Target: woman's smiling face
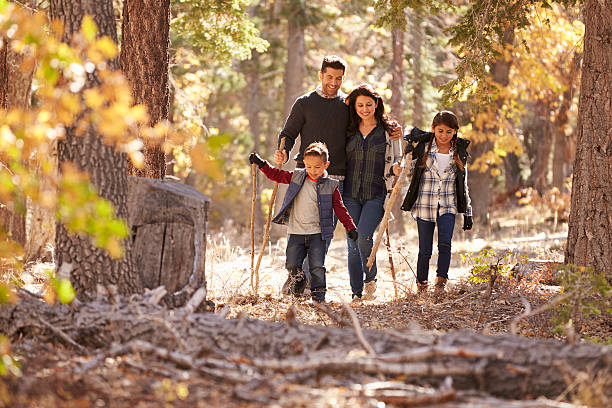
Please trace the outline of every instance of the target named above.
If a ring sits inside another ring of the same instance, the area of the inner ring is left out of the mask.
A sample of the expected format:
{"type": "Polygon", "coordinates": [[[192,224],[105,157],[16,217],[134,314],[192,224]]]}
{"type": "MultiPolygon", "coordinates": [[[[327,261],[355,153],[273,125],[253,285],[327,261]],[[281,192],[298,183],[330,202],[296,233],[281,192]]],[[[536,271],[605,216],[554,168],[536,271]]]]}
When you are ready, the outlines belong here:
{"type": "Polygon", "coordinates": [[[372,98],[368,96],[362,95],[358,95],[355,101],[355,109],[359,117],[363,120],[371,120],[374,116],[377,105],[376,101],[372,98]]]}

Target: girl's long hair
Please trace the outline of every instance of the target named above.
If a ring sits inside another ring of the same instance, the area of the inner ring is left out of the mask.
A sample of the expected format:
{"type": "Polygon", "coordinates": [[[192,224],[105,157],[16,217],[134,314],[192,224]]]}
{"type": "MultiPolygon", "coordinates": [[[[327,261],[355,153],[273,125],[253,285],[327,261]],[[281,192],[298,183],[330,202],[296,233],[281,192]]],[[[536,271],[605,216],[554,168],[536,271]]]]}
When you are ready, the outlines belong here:
{"type": "Polygon", "coordinates": [[[358,96],[366,96],[372,98],[377,104],[374,115],[378,122],[382,124],[387,132],[390,131],[390,123],[391,119],[385,113],[384,103],[381,97],[371,85],[365,83],[352,90],[345,100],[345,102],[349,108],[349,122],[347,130],[347,137],[351,137],[358,131],[361,120],[356,111],[355,104],[358,96]]]}
{"type": "MultiPolygon", "coordinates": [[[[432,123],[432,127],[434,128],[439,125],[443,124],[457,131],[459,130],[458,120],[456,116],[453,112],[447,111],[439,111],[434,117],[432,123]]],[[[457,132],[451,140],[451,148],[453,151],[453,160],[456,165],[460,170],[464,170],[464,166],[459,157],[456,146],[457,138],[457,132]]],[[[430,152],[433,141],[435,138],[435,134],[430,141],[428,145],[426,154],[423,157],[421,162],[420,167],[424,168],[426,165],[427,159],[430,152]]]]}

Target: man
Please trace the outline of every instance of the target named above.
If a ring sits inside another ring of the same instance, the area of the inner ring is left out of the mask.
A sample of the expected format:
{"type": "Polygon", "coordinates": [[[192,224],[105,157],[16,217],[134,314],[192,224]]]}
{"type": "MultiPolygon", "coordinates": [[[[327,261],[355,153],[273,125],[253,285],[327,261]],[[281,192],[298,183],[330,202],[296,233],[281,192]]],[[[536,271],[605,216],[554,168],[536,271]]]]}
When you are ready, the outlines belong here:
{"type": "MultiPolygon", "coordinates": [[[[300,137],[300,149],[295,158],[298,168],[304,168],[303,154],[306,147],[315,142],[324,142],[329,152],[329,158],[328,177],[338,181],[340,193],[343,193],[343,182],[346,171],[346,135],[349,118],[349,111],[345,101],[346,94],[340,90],[343,80],[347,65],[343,59],[335,55],[324,56],[319,74],[320,85],[314,90],[299,97],[294,103],[284,126],[279,135],[278,147],[282,138],[286,138],[283,151],[276,150],[274,157],[276,162],[287,162],[289,153],[292,149],[299,134],[300,137]]],[[[393,140],[401,139],[402,130],[398,123],[391,136],[393,140]]],[[[304,278],[309,279],[308,266],[308,258],[303,263],[304,278]]],[[[291,287],[290,282],[285,282],[283,289],[284,294],[291,287]]],[[[338,219],[334,215],[334,228],[338,219]]],[[[331,239],[327,243],[326,252],[329,247],[331,239]]],[[[290,292],[297,292],[294,287],[290,292]]],[[[301,285],[297,287],[298,293],[301,285]]]]}

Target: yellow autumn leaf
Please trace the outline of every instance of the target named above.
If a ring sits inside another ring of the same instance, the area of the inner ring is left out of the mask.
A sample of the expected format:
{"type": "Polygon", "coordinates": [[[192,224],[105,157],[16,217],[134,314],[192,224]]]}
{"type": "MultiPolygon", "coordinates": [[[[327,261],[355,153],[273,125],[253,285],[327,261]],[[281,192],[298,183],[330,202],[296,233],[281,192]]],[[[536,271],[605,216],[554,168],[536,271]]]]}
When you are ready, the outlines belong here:
{"type": "Polygon", "coordinates": [[[96,109],[102,106],[105,102],[104,98],[96,88],[85,90],[84,94],[86,105],[92,109],[96,109]]]}
{"type": "Polygon", "coordinates": [[[87,41],[91,43],[95,39],[98,32],[98,28],[93,18],[89,15],[87,15],[83,18],[81,28],[81,32],[87,41]]]}
{"type": "Polygon", "coordinates": [[[118,50],[117,46],[111,38],[107,36],[103,36],[103,37],[99,39],[95,42],[94,47],[107,59],[111,59],[115,58],[118,54],[118,50]]]}

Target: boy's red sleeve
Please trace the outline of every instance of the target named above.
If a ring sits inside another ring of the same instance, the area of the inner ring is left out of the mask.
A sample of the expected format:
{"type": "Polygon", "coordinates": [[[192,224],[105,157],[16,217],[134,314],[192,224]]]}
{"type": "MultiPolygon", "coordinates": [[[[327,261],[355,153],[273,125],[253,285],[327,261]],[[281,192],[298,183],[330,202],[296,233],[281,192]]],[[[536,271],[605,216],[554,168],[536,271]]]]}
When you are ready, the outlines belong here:
{"type": "Polygon", "coordinates": [[[345,206],[338,188],[336,188],[332,196],[332,200],[334,211],[339,220],[343,225],[345,227],[346,231],[350,231],[357,228],[356,227],[353,220],[345,206]]]}
{"type": "Polygon", "coordinates": [[[291,180],[293,172],[286,171],[284,170],[271,167],[267,162],[260,170],[265,174],[267,178],[278,183],[289,184],[291,180]]]}

